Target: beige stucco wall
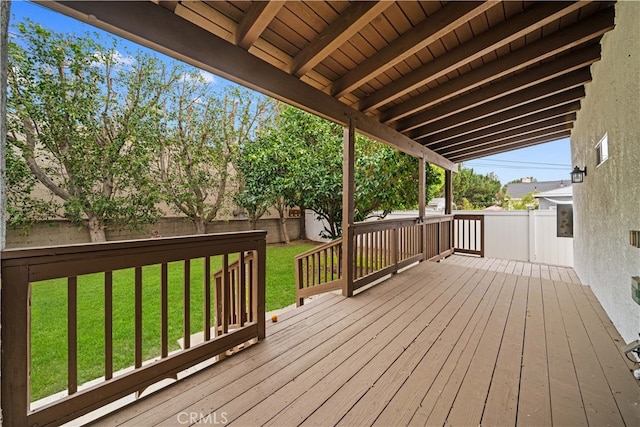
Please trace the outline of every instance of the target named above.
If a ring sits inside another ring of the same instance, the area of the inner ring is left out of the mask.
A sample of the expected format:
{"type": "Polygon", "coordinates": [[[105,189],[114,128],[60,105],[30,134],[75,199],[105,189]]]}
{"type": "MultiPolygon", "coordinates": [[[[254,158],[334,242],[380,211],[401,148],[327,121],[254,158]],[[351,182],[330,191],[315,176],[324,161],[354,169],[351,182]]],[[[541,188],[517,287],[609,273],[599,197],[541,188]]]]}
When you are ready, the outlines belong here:
{"type": "Polygon", "coordinates": [[[640,275],[640,249],[632,247],[629,242],[629,229],[640,230],[640,2],[622,1],[616,4],[615,28],[604,36],[602,42],[602,60],[592,66],[593,81],[587,85],[586,92],[571,140],[573,166],[587,166],[588,172],[585,183],[574,185],[574,243],[575,269],[583,283],[590,286],[626,342],[637,339],[640,331],[640,308],[631,297],[631,277],[640,275]],[[609,159],[597,167],[595,145],[608,133],[609,159]]]}
{"type": "MultiPolygon", "coordinates": [[[[11,248],[60,245],[68,244],[89,243],[89,235],[86,229],[77,227],[65,220],[55,220],[37,223],[26,236],[18,230],[8,229],[6,247],[11,248]]],[[[195,230],[192,224],[184,218],[178,217],[162,218],[155,224],[147,226],[140,232],[124,230],[120,231],[107,231],[107,240],[125,240],[145,238],[156,236],[166,237],[188,235],[193,234],[195,230]]],[[[251,228],[248,220],[229,220],[227,221],[215,221],[207,225],[207,233],[219,233],[245,231],[251,228]]],[[[279,219],[260,219],[257,224],[258,229],[267,231],[267,243],[278,243],[283,241],[279,219]]],[[[300,220],[296,218],[291,218],[286,221],[290,240],[300,239],[300,220]]]]}

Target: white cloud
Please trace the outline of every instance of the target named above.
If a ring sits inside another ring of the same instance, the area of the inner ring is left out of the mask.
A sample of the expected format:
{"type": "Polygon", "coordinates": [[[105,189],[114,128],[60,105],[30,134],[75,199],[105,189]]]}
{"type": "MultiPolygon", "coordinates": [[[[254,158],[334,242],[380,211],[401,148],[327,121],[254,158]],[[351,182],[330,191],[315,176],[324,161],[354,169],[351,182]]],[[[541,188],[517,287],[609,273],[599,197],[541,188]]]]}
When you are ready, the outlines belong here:
{"type": "Polygon", "coordinates": [[[215,84],[216,82],[215,76],[212,74],[204,70],[200,70],[199,72],[200,76],[204,79],[204,81],[210,84],[215,84]]]}

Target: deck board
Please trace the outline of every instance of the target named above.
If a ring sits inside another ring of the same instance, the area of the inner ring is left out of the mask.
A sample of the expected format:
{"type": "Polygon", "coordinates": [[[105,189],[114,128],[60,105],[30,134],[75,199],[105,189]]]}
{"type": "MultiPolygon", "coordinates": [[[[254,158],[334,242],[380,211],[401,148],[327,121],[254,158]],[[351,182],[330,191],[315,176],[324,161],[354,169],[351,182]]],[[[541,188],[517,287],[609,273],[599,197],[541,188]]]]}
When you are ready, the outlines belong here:
{"type": "Polygon", "coordinates": [[[180,425],[186,416],[223,416],[230,425],[444,425],[602,425],[640,425],[640,387],[618,349],[621,339],[588,287],[576,284],[567,269],[564,275],[550,267],[539,272],[555,279],[565,277],[566,283],[532,276],[532,265],[467,257],[458,262],[424,262],[350,298],[332,294],[315,299],[301,308],[280,314],[278,323],[268,322],[267,339],[96,422],[100,425],[180,425]],[[508,274],[527,270],[529,275],[508,274]]]}

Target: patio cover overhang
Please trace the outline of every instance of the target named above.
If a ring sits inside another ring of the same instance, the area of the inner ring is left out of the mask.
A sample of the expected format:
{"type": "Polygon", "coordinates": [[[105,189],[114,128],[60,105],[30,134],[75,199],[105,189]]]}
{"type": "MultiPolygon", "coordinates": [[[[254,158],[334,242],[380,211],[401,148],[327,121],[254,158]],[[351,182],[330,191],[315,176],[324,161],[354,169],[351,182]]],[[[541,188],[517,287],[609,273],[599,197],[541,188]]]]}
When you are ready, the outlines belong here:
{"type": "Polygon", "coordinates": [[[353,122],[358,131],[453,172],[459,162],[568,137],[591,75],[589,66],[600,58],[600,38],[615,25],[613,2],[536,2],[524,1],[492,2],[382,1],[378,2],[306,1],[39,1],[43,5],[102,28],[343,125],[353,122]]]}

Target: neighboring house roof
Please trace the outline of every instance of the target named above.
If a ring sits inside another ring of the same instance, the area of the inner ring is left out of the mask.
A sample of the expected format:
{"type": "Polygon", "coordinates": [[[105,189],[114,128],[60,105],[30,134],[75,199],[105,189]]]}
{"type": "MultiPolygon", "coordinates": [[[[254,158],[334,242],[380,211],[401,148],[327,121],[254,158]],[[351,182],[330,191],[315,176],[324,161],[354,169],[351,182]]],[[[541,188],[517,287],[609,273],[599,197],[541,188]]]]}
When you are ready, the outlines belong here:
{"type": "Polygon", "coordinates": [[[506,193],[512,197],[517,199],[522,198],[529,193],[537,192],[540,193],[549,191],[565,187],[570,186],[570,180],[559,180],[557,181],[546,181],[525,183],[523,182],[507,184],[506,193]]]}
{"type": "Polygon", "coordinates": [[[489,207],[488,207],[483,210],[487,211],[502,211],[505,209],[500,206],[494,205],[489,207]]]}
{"type": "Polygon", "coordinates": [[[570,185],[568,186],[559,188],[552,190],[534,194],[534,198],[540,198],[545,197],[543,198],[556,197],[572,197],[572,186],[570,185]]]}

